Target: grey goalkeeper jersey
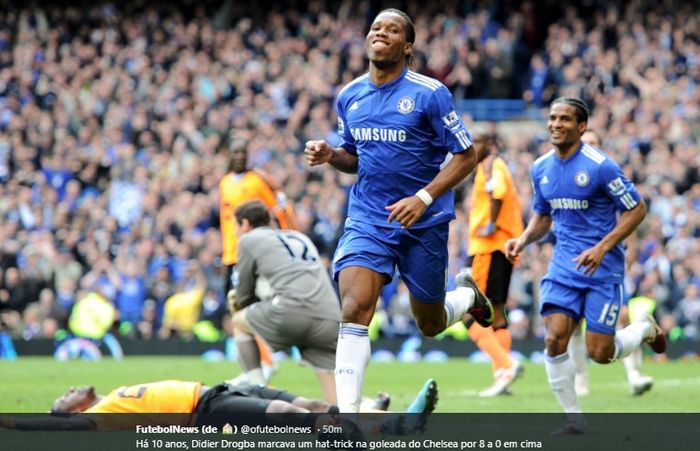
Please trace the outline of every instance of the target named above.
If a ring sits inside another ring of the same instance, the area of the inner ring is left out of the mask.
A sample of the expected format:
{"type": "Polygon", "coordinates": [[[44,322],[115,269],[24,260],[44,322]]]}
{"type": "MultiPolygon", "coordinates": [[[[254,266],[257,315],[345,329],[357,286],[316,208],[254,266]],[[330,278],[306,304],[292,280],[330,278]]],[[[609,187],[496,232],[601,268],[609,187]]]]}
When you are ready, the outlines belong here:
{"type": "Polygon", "coordinates": [[[256,281],[259,277],[266,278],[276,297],[271,301],[280,303],[280,307],[321,319],[340,320],[340,304],[327,272],[316,248],[308,237],[298,231],[273,229],[269,227],[258,227],[240,237],[238,245],[238,262],[235,269],[236,304],[240,309],[256,301],[255,293],[256,281]]]}

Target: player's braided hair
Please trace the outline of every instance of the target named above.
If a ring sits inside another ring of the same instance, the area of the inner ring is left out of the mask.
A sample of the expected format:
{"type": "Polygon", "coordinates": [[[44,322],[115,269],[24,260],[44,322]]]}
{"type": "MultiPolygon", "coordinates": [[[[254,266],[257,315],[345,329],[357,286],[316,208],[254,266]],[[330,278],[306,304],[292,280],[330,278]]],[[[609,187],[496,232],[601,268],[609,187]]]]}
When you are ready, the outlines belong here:
{"type": "Polygon", "coordinates": [[[575,107],[576,111],[576,118],[578,122],[587,122],[589,115],[589,111],[588,107],[584,101],[579,98],[573,97],[559,97],[552,102],[552,106],[553,105],[561,103],[570,105],[575,107]]]}
{"type": "MultiPolygon", "coordinates": [[[[410,17],[404,12],[396,8],[389,8],[381,11],[378,15],[385,13],[390,13],[398,15],[402,17],[405,23],[405,32],[406,42],[413,44],[415,43],[415,35],[416,37],[415,27],[410,17]]],[[[407,55],[406,54],[405,62],[406,66],[413,67],[415,63],[415,59],[412,53],[407,55]]]]}

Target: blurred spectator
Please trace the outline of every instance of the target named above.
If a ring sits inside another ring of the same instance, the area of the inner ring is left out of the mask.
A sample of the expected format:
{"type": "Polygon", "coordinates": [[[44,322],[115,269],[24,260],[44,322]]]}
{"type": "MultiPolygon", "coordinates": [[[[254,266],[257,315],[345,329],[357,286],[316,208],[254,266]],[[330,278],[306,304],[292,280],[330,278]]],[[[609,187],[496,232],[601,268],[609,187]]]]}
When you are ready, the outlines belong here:
{"type": "Polygon", "coordinates": [[[550,74],[549,69],[544,59],[541,54],[534,54],[531,60],[528,76],[528,81],[523,94],[524,99],[529,103],[538,108],[549,105],[553,98],[556,88],[553,84],[552,76],[550,74]]]}
{"type": "Polygon", "coordinates": [[[85,293],[76,303],[72,311],[69,321],[69,326],[70,330],[75,336],[97,340],[101,340],[110,329],[117,318],[116,310],[112,303],[104,293],[101,288],[85,293]]]}
{"type": "Polygon", "coordinates": [[[678,303],[674,312],[683,330],[685,337],[692,339],[697,339],[700,332],[700,290],[697,285],[691,284],[685,288],[684,297],[678,303]]]}
{"type": "Polygon", "coordinates": [[[112,262],[106,257],[96,256],[92,269],[85,273],[80,282],[80,288],[86,290],[99,290],[102,295],[111,302],[115,299],[119,285],[121,283],[119,274],[114,267],[112,262]]]}
{"type": "Polygon", "coordinates": [[[206,279],[197,262],[193,260],[188,264],[183,281],[177,284],[176,293],[171,296],[166,300],[164,308],[163,326],[160,331],[161,338],[166,338],[174,334],[181,337],[189,339],[193,338],[193,328],[200,318],[200,308],[206,292],[206,279]]]}
{"type": "Polygon", "coordinates": [[[53,275],[54,285],[53,289],[57,292],[72,282],[75,284],[81,278],[84,273],[83,269],[79,262],[74,257],[71,250],[68,247],[62,246],[58,250],[57,255],[54,256],[54,260],[53,275]]]}
{"type": "Polygon", "coordinates": [[[509,310],[508,316],[509,322],[509,329],[514,340],[520,340],[528,338],[530,335],[530,330],[531,326],[530,321],[530,316],[520,309],[509,310]]]}
{"type": "Polygon", "coordinates": [[[119,320],[122,324],[127,322],[135,326],[141,318],[141,314],[147,293],[146,279],[144,273],[143,265],[133,258],[130,258],[118,265],[119,279],[116,287],[117,291],[115,303],[118,313],[119,320]]]}
{"type": "Polygon", "coordinates": [[[159,330],[161,321],[158,317],[157,306],[155,301],[151,299],[148,299],[144,302],[140,320],[136,326],[136,337],[146,340],[150,340],[156,338],[159,330]]]}
{"type": "Polygon", "coordinates": [[[148,298],[147,302],[152,300],[153,304],[149,304],[149,308],[153,308],[152,317],[147,320],[152,322],[152,329],[159,330],[162,324],[165,302],[169,298],[174,294],[175,285],[170,276],[170,271],[167,266],[162,266],[155,275],[149,281],[148,292],[147,294],[148,298]]]}
{"type": "Polygon", "coordinates": [[[21,271],[15,267],[10,267],[5,271],[3,281],[2,288],[0,288],[0,309],[4,309],[13,310],[21,314],[30,303],[37,300],[36,284],[33,284],[33,280],[28,280],[24,278],[21,271]]]}
{"type": "Polygon", "coordinates": [[[54,338],[59,330],[64,327],[67,321],[67,312],[62,309],[57,303],[53,292],[50,288],[46,288],[41,291],[37,305],[39,309],[40,329],[39,336],[45,338],[54,338]]]}

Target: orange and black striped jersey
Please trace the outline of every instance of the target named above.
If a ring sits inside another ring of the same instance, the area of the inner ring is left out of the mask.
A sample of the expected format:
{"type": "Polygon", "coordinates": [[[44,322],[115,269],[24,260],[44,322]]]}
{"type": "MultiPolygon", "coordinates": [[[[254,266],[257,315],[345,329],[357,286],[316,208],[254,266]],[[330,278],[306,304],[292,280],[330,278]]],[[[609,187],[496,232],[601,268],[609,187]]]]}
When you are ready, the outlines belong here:
{"type": "Polygon", "coordinates": [[[232,265],[237,263],[237,248],[238,244],[237,225],[234,213],[237,207],[248,201],[259,200],[266,205],[281,229],[298,229],[296,218],[293,208],[287,202],[283,193],[272,179],[261,171],[250,170],[242,174],[228,173],[220,182],[220,226],[222,237],[222,262],[226,265],[232,265]]]}
{"type": "Polygon", "coordinates": [[[155,425],[162,424],[164,420],[163,414],[172,414],[167,417],[168,424],[175,424],[186,426],[192,423],[193,415],[201,394],[203,384],[196,382],[189,382],[174,380],[167,380],[131,386],[122,386],[112,391],[101,399],[98,403],[82,413],[89,414],[111,414],[109,415],[94,415],[89,417],[96,425],[98,430],[133,430],[136,425],[155,425]]]}
{"type": "Polygon", "coordinates": [[[517,237],[523,232],[522,207],[513,179],[504,160],[496,155],[483,161],[477,167],[471,199],[471,205],[469,215],[469,255],[489,253],[499,250],[503,252],[506,240],[517,237]],[[496,222],[497,227],[494,233],[486,237],[478,236],[477,232],[488,225],[491,220],[491,198],[503,201],[496,222]]]}
{"type": "Polygon", "coordinates": [[[195,410],[203,384],[198,382],[189,382],[173,380],[155,382],[131,386],[122,386],[112,391],[96,404],[83,413],[191,413],[195,410]]]}

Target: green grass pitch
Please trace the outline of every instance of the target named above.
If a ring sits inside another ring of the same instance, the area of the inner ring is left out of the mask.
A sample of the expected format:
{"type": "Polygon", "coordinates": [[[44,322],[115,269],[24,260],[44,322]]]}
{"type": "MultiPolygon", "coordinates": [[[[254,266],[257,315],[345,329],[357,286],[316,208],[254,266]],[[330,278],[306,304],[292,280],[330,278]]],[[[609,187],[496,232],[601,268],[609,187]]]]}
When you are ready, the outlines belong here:
{"type": "MultiPolygon", "coordinates": [[[[119,386],[168,379],[197,380],[213,385],[238,374],[240,370],[235,362],[209,362],[197,357],[126,357],[122,362],[106,358],[98,362],[78,361],[59,362],[47,357],[23,357],[15,361],[0,361],[0,372],[3,382],[0,386],[0,412],[46,412],[53,400],[73,385],[93,384],[101,394],[119,386]]],[[[489,385],[491,380],[490,365],[471,363],[464,359],[452,359],[445,363],[370,363],[365,382],[365,393],[372,397],[380,390],[389,392],[392,397],[391,408],[397,410],[405,408],[426,379],[432,377],[439,383],[440,399],[436,412],[561,412],[547,383],[544,366],[526,362],[524,376],[513,385],[513,395],[487,399],[477,398],[477,392],[489,385]]],[[[645,362],[644,372],[655,377],[654,389],[640,397],[633,397],[628,392],[623,366],[619,362],[608,366],[590,364],[591,394],[581,400],[585,412],[700,412],[700,361],[673,361],[663,363],[645,362]]],[[[321,397],[321,392],[313,372],[291,361],[282,361],[272,380],[271,384],[308,397],[321,397]]]]}

